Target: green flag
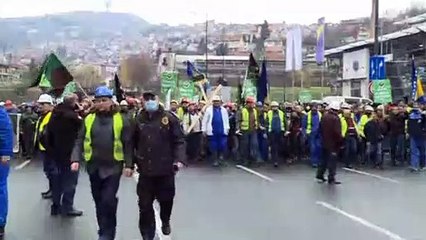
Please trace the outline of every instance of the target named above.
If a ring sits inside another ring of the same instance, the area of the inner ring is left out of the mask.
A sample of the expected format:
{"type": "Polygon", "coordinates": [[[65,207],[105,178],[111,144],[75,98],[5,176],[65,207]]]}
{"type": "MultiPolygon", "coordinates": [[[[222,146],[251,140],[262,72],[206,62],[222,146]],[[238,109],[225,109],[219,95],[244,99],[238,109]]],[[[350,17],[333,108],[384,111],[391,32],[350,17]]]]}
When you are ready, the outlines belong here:
{"type": "Polygon", "coordinates": [[[42,88],[47,88],[52,91],[58,96],[62,94],[62,92],[67,84],[73,80],[72,76],[66,67],[60,61],[55,54],[51,53],[45,60],[41,69],[39,75],[36,80],[32,83],[30,87],[34,87],[38,86],[42,88]]]}

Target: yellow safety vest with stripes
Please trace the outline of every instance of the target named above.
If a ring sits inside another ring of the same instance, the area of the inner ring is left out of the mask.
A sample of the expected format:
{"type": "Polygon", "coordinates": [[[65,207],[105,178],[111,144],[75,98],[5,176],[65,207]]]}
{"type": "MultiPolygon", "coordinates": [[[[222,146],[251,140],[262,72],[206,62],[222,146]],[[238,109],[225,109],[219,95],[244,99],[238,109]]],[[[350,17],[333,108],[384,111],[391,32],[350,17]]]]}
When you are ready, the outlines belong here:
{"type": "MultiPolygon", "coordinates": [[[[310,134],[312,130],[312,112],[310,112],[312,111],[308,112],[307,117],[307,125],[306,134],[310,134]]],[[[319,120],[321,120],[322,116],[323,115],[319,112],[317,112],[318,116],[319,116],[319,120]]]]}
{"type": "MultiPolygon", "coordinates": [[[[34,145],[36,144],[38,139],[42,133],[43,133],[44,129],[49,122],[51,118],[52,112],[48,112],[44,117],[40,117],[37,121],[36,125],[37,127],[37,129],[34,136],[34,145]],[[41,124],[40,122],[41,119],[41,124]]],[[[46,151],[45,147],[39,142],[38,147],[40,151],[46,151]]]]}
{"type": "MultiPolygon", "coordinates": [[[[278,114],[280,119],[281,125],[281,131],[285,131],[285,121],[286,123],[285,115],[282,110],[278,110],[278,114]]],[[[269,110],[267,114],[268,124],[268,131],[271,132],[272,130],[272,124],[273,114],[273,110],[269,110]]]]}
{"type": "MultiPolygon", "coordinates": [[[[246,107],[241,110],[242,115],[242,119],[240,129],[243,130],[248,130],[249,128],[250,123],[249,122],[249,112],[246,107]]],[[[259,128],[258,127],[258,117],[257,110],[253,108],[253,112],[255,119],[255,129],[259,128]]]]}
{"type": "MultiPolygon", "coordinates": [[[[342,116],[340,119],[341,123],[341,128],[342,136],[345,137],[346,137],[346,134],[348,129],[348,125],[346,120],[345,117],[342,116]]],[[[353,121],[353,124],[358,135],[359,133],[360,135],[359,129],[353,118],[349,118],[353,121]]]]}
{"type": "MultiPolygon", "coordinates": [[[[113,136],[114,134],[113,151],[114,159],[117,161],[124,161],[123,145],[121,139],[121,135],[123,127],[123,118],[120,113],[115,113],[113,116],[113,136]]],[[[92,127],[96,117],[96,114],[92,113],[87,116],[84,121],[85,127],[85,136],[83,146],[84,159],[88,162],[91,160],[93,151],[92,146],[92,127]]]]}

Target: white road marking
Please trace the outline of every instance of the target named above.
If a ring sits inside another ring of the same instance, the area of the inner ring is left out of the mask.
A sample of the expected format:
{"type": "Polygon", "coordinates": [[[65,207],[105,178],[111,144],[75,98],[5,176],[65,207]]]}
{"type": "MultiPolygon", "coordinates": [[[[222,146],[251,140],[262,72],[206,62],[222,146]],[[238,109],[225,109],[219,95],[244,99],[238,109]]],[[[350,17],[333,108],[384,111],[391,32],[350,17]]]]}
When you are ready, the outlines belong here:
{"type": "MultiPolygon", "coordinates": [[[[153,206],[155,218],[156,226],[156,235],[158,239],[159,240],[171,240],[171,237],[163,235],[161,229],[161,220],[159,214],[159,212],[155,203],[154,202],[153,206]]],[[[134,180],[138,183],[139,175],[140,174],[135,172],[133,175],[134,180]]]]}
{"type": "Polygon", "coordinates": [[[236,165],[236,167],[240,169],[255,175],[261,178],[270,182],[271,182],[275,181],[271,178],[262,174],[251,169],[243,166],[241,165],[236,165]]]}
{"type": "Polygon", "coordinates": [[[25,161],[17,166],[16,165],[15,170],[20,170],[27,166],[30,162],[31,164],[31,160],[27,160],[25,161]]]}
{"type": "Polygon", "coordinates": [[[398,184],[400,183],[399,181],[391,178],[385,177],[370,173],[353,169],[347,168],[343,168],[343,170],[350,172],[356,173],[359,174],[376,178],[381,180],[390,182],[398,184]]]}
{"type": "Polygon", "coordinates": [[[365,226],[375,231],[385,235],[389,237],[389,239],[394,240],[406,240],[406,239],[386,229],[376,225],[364,219],[351,214],[344,211],[332,205],[325,202],[319,201],[317,201],[316,204],[335,212],[344,216],[352,220],[353,221],[365,226]]]}

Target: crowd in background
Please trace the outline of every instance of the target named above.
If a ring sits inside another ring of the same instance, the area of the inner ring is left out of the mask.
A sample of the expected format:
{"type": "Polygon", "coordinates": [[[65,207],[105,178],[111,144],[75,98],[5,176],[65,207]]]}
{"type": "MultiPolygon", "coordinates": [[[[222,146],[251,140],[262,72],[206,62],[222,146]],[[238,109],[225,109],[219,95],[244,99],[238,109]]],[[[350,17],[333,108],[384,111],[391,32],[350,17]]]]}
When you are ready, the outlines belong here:
{"type": "MultiPolygon", "coordinates": [[[[321,163],[323,143],[334,139],[322,139],[320,133],[320,124],[322,116],[328,111],[329,107],[327,103],[319,104],[279,103],[274,101],[263,104],[250,97],[241,105],[234,103],[223,103],[219,96],[214,96],[211,105],[203,101],[193,102],[187,99],[173,100],[168,104],[170,110],[180,119],[182,128],[186,135],[187,160],[191,163],[206,161],[215,166],[226,164],[225,160],[249,166],[256,166],[269,163],[277,167],[284,163],[288,164],[305,162],[315,168],[321,163]]],[[[426,132],[426,106],[415,103],[406,104],[402,103],[375,106],[340,103],[339,113],[341,133],[344,140],[343,146],[339,152],[339,159],[349,168],[361,165],[369,165],[376,168],[383,169],[385,161],[389,159],[389,165],[396,166],[407,164],[412,171],[417,171],[425,167],[426,132]]],[[[39,104],[32,102],[24,103],[17,105],[8,100],[0,104],[9,113],[21,113],[20,128],[20,136],[21,155],[29,159],[32,158],[34,133],[39,113],[39,104]]],[[[128,98],[116,104],[122,114],[129,119],[134,118],[142,106],[139,98],[128,98]]],[[[91,112],[92,104],[90,98],[84,98],[79,101],[79,109],[75,110],[83,117],[91,112]]]]}

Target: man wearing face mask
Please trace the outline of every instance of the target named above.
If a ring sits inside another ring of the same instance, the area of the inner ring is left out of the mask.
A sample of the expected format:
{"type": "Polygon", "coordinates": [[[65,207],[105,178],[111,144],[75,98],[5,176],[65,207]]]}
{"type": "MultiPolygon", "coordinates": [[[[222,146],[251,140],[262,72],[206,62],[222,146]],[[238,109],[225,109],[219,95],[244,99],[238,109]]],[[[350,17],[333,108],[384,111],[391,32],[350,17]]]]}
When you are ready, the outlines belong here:
{"type": "Polygon", "coordinates": [[[54,170],[52,173],[52,198],[51,215],[55,216],[61,213],[65,216],[75,217],[76,216],[81,216],[84,212],[76,210],[73,206],[76,187],[78,179],[78,172],[71,171],[71,155],[80,126],[81,128],[82,119],[76,111],[78,108],[77,102],[78,98],[76,94],[71,94],[64,97],[63,102],[60,104],[53,110],[51,119],[46,128],[46,153],[49,158],[53,160],[52,165],[54,170]]]}
{"type": "Polygon", "coordinates": [[[112,99],[113,95],[112,91],[105,86],[101,86],[96,89],[95,93],[94,108],[94,112],[89,114],[84,120],[83,125],[80,131],[72,153],[71,162],[71,171],[78,171],[81,162],[85,160],[90,181],[92,196],[95,203],[97,221],[99,228],[99,240],[114,240],[116,234],[118,198],[117,194],[122,173],[127,177],[131,177],[133,172],[133,167],[132,156],[133,152],[132,141],[132,127],[128,119],[122,116],[112,99]]]}
{"type": "Polygon", "coordinates": [[[170,221],[175,193],[175,174],[177,170],[183,166],[185,156],[184,141],[184,134],[181,128],[179,120],[175,115],[165,110],[159,103],[158,96],[151,92],[146,92],[143,94],[144,108],[136,118],[133,134],[134,158],[139,174],[139,178],[137,188],[137,194],[139,198],[139,227],[143,240],[153,240],[156,232],[156,227],[153,203],[156,198],[160,206],[160,218],[162,222],[161,230],[164,235],[170,235],[171,232],[170,221]]]}

